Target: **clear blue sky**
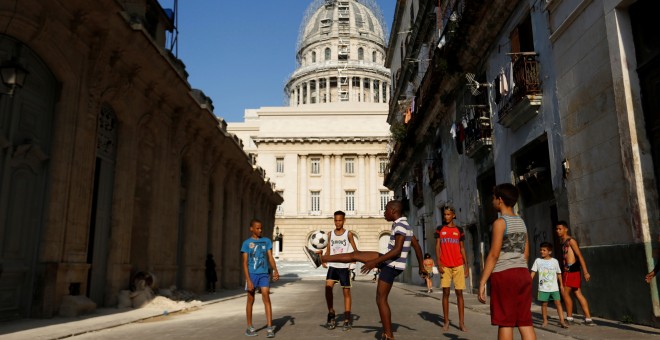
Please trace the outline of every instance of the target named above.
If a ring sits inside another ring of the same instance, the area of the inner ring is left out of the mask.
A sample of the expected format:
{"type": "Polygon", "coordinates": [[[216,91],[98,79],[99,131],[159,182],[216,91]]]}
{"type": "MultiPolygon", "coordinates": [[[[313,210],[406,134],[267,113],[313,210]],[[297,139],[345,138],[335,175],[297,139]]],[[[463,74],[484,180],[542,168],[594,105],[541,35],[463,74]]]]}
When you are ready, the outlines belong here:
{"type": "MultiPolygon", "coordinates": [[[[178,56],[184,63],[189,74],[189,82],[192,87],[200,89],[213,100],[215,114],[230,122],[242,122],[245,109],[266,106],[284,106],[283,88],[288,77],[296,69],[295,50],[300,26],[306,9],[312,0],[180,0],[178,4],[178,56]]],[[[396,0],[377,0],[385,19],[388,31],[390,30],[396,0]]],[[[164,8],[172,7],[173,0],[159,0],[164,8]]]]}

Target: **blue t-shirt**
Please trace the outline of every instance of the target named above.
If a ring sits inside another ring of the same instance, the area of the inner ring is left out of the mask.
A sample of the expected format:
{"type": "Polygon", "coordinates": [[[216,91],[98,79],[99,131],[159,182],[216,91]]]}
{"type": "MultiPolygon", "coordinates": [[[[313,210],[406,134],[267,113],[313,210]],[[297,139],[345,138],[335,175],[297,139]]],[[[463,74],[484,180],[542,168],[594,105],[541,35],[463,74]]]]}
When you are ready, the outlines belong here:
{"type": "Polygon", "coordinates": [[[272,249],[272,243],[270,239],[262,237],[257,240],[251,237],[244,241],[241,248],[241,252],[247,254],[248,258],[248,272],[254,274],[267,274],[269,269],[268,256],[268,251],[272,249]]]}

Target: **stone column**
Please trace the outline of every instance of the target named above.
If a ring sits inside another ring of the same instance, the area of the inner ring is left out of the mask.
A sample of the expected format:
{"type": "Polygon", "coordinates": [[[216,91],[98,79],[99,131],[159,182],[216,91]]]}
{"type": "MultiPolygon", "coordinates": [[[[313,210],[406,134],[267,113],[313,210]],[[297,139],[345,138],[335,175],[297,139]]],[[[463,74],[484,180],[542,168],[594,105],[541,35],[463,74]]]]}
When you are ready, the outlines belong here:
{"type": "Polygon", "coordinates": [[[345,210],[345,208],[342,204],[342,200],[343,186],[342,182],[343,178],[342,173],[342,155],[341,154],[333,156],[335,160],[334,165],[334,175],[335,179],[334,188],[335,188],[334,195],[335,199],[334,200],[335,206],[341,208],[341,210],[345,210]]]}
{"type": "Polygon", "coordinates": [[[295,90],[291,90],[289,94],[289,106],[295,106],[294,97],[295,99],[295,90]]]}
{"type": "Polygon", "coordinates": [[[382,93],[383,95],[382,88],[382,80],[378,80],[378,103],[382,103],[382,93]]]}
{"type": "Polygon", "coordinates": [[[332,197],[330,181],[331,177],[331,171],[330,156],[330,154],[323,155],[323,170],[322,177],[323,175],[322,181],[323,179],[322,205],[323,213],[328,214],[334,211],[331,205],[331,197],[332,197]]]}
{"type": "Polygon", "coordinates": [[[298,106],[300,102],[300,88],[301,87],[297,86],[295,88],[295,105],[293,106],[298,106]]]}
{"type": "Polygon", "coordinates": [[[367,210],[366,203],[366,198],[367,194],[366,190],[365,155],[358,155],[358,194],[357,192],[358,200],[358,205],[356,208],[356,213],[360,214],[364,214],[367,210]]]}
{"type": "Polygon", "coordinates": [[[315,90],[316,94],[316,101],[317,103],[321,103],[320,92],[320,78],[318,78],[314,81],[316,81],[316,86],[315,90]]]}
{"type": "Polygon", "coordinates": [[[364,89],[364,78],[360,77],[360,92],[359,97],[361,102],[365,102],[364,89]]]}
{"type": "Polygon", "coordinates": [[[225,195],[224,202],[224,210],[227,212],[224,217],[224,225],[226,226],[223,230],[223,244],[221,260],[216,263],[218,264],[222,263],[221,268],[222,276],[221,274],[223,288],[234,289],[240,286],[241,267],[238,265],[242,255],[236,248],[242,244],[240,229],[241,228],[240,213],[241,206],[236,193],[240,188],[238,184],[241,179],[238,169],[228,169],[227,174],[225,195]]]}
{"type": "Polygon", "coordinates": [[[380,200],[378,187],[377,180],[379,177],[377,174],[377,155],[369,155],[369,171],[368,176],[370,180],[369,183],[367,199],[367,212],[371,215],[378,215],[379,209],[376,203],[380,200]]]}
{"type": "Polygon", "coordinates": [[[311,83],[312,82],[308,81],[306,83],[306,104],[310,104],[311,102],[311,83]]]}
{"type": "Polygon", "coordinates": [[[353,81],[353,77],[351,76],[352,77],[348,77],[349,91],[349,102],[353,102],[354,101],[353,86],[352,87],[353,81]]]}
{"type": "Polygon", "coordinates": [[[226,172],[224,164],[222,164],[228,160],[221,159],[211,175],[212,177],[213,196],[212,198],[210,232],[209,249],[209,253],[213,254],[217,266],[216,271],[218,278],[218,282],[222,282],[222,272],[219,267],[220,263],[221,263],[219,257],[222,256],[223,230],[226,226],[224,223],[225,213],[224,204],[225,206],[225,180],[226,172]]]}
{"type": "Polygon", "coordinates": [[[299,199],[298,206],[298,214],[306,215],[308,214],[307,201],[307,182],[308,178],[307,163],[307,155],[299,155],[299,172],[298,176],[299,180],[299,190],[298,195],[299,199]]]}
{"type": "Polygon", "coordinates": [[[370,92],[369,98],[369,102],[372,103],[374,102],[374,97],[375,91],[374,87],[375,83],[373,78],[369,80],[370,88],[369,94],[370,92]]]}
{"type": "Polygon", "coordinates": [[[326,77],[326,102],[331,102],[330,95],[330,77],[326,77]]]}

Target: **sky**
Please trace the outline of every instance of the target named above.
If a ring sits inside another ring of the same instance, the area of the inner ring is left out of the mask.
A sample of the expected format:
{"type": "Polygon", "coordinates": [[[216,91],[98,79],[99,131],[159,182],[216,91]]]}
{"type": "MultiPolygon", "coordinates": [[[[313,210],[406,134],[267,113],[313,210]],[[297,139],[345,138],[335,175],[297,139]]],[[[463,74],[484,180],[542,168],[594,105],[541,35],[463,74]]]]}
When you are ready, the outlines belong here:
{"type": "MultiPolygon", "coordinates": [[[[214,113],[229,122],[243,122],[244,110],[268,106],[285,106],[284,85],[297,66],[295,56],[299,30],[305,11],[312,0],[178,0],[178,56],[183,62],[189,75],[188,81],[192,87],[201,90],[213,100],[214,113]]],[[[389,33],[393,17],[396,0],[375,0],[383,13],[389,33]]],[[[164,8],[172,8],[175,0],[158,0],[164,8]]]]}

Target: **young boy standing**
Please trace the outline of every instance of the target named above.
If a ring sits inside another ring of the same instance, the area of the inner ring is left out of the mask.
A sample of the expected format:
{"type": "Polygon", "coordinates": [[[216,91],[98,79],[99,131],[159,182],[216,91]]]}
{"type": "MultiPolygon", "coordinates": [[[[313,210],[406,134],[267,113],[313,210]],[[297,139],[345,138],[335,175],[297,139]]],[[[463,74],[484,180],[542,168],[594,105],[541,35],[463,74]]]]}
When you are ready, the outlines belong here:
{"type": "Polygon", "coordinates": [[[543,322],[542,327],[546,327],[548,322],[548,313],[547,311],[548,301],[553,300],[555,304],[559,317],[561,328],[569,328],[564,321],[564,317],[560,299],[560,291],[564,289],[561,277],[561,269],[557,260],[552,257],[552,244],[543,241],[540,245],[540,252],[541,258],[536,259],[531,269],[531,278],[533,279],[536,273],[539,272],[538,300],[542,302],[542,312],[543,322]]]}
{"type": "Polygon", "coordinates": [[[384,255],[374,251],[359,251],[327,256],[322,256],[306,247],[302,249],[316,268],[325,262],[334,262],[349,263],[358,261],[364,263],[360,272],[364,274],[375,268],[380,268],[380,272],[377,285],[376,300],[383,328],[382,339],[387,340],[394,339],[391,318],[391,311],[388,301],[388,297],[395,279],[406,268],[407,258],[412,247],[415,251],[419,266],[420,275],[427,274],[423,266],[423,262],[421,248],[406,218],[403,214],[403,207],[400,201],[393,200],[387,203],[384,215],[387,221],[393,222],[387,251],[384,255]]]}
{"type": "Polygon", "coordinates": [[[535,340],[536,336],[532,321],[531,309],[532,295],[532,284],[527,265],[529,246],[526,226],[522,218],[513,212],[513,208],[517,201],[519,194],[518,189],[510,183],[496,185],[493,191],[493,207],[500,213],[500,217],[493,222],[491,244],[480,281],[478,298],[481,303],[486,303],[486,283],[490,278],[491,290],[491,300],[490,304],[491,318],[491,324],[498,326],[498,339],[505,340],[513,339],[513,328],[517,327],[523,340],[535,340]]]}
{"type": "Polygon", "coordinates": [[[556,225],[556,232],[562,243],[563,259],[564,269],[563,267],[562,279],[564,284],[564,288],[562,292],[563,298],[566,305],[566,311],[567,315],[566,320],[570,325],[574,320],[572,316],[573,310],[573,301],[570,294],[573,292],[585,314],[585,319],[584,324],[590,326],[595,325],[591,317],[588,303],[581,291],[581,279],[580,270],[582,270],[585,281],[589,282],[590,278],[587,268],[586,263],[582,255],[576,240],[569,236],[569,228],[567,222],[563,221],[559,221],[556,225]]]}
{"type": "Polygon", "coordinates": [[[439,269],[441,276],[441,284],[443,291],[442,303],[443,307],[443,315],[444,323],[443,330],[449,330],[449,299],[451,284],[453,282],[456,295],[459,318],[459,327],[461,331],[467,331],[464,320],[464,299],[462,293],[466,286],[465,282],[465,278],[469,276],[469,268],[467,264],[467,259],[464,246],[465,235],[463,229],[453,224],[456,217],[454,208],[450,206],[446,206],[442,209],[443,213],[443,225],[437,228],[435,233],[436,241],[436,255],[440,264],[439,269]]]}
{"type": "Polygon", "coordinates": [[[241,248],[243,269],[244,274],[246,278],[247,304],[246,308],[247,328],[245,332],[245,336],[257,336],[257,333],[252,323],[252,312],[255,299],[255,290],[259,286],[264,305],[267,321],[267,337],[272,339],[275,335],[272,323],[272,309],[269,294],[269,265],[273,272],[272,274],[273,281],[279,280],[279,274],[272,253],[272,243],[270,239],[262,237],[262,222],[257,219],[253,219],[250,223],[250,227],[251,237],[244,241],[241,248]]]}
{"type": "MultiPolygon", "coordinates": [[[[351,272],[349,263],[329,262],[331,263],[323,263],[324,267],[329,267],[327,272],[325,290],[325,295],[328,311],[327,322],[326,327],[331,330],[336,327],[335,311],[333,307],[333,287],[338,281],[343,290],[344,304],[344,316],[343,331],[350,330],[352,326],[351,311],[351,272]]],[[[345,213],[342,211],[335,211],[334,218],[335,230],[329,233],[329,241],[325,251],[325,256],[346,253],[358,250],[355,243],[353,233],[344,228],[345,218],[345,213]]]]}

